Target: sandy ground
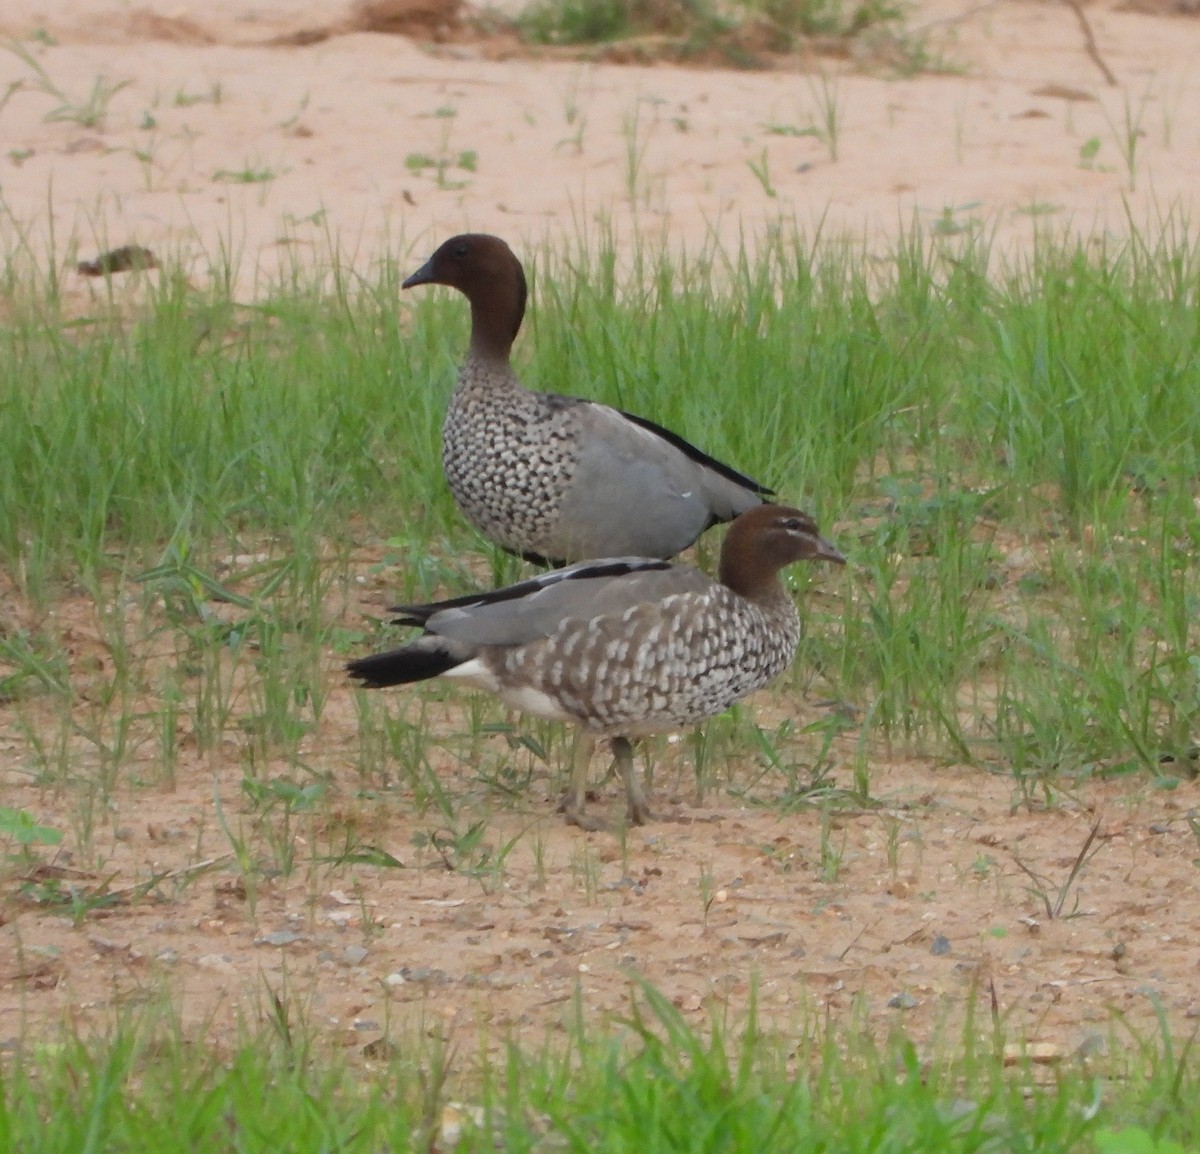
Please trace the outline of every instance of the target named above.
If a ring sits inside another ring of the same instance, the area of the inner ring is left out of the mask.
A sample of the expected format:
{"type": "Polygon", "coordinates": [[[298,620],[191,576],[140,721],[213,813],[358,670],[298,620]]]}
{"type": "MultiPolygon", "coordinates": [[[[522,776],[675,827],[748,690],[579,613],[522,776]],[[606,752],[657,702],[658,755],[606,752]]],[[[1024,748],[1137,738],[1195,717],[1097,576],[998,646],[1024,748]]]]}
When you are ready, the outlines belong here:
{"type": "Polygon", "coordinates": [[[19,81],[0,114],[4,216],[43,253],[52,216],[59,257],[132,241],[188,257],[199,270],[232,248],[248,288],[257,267],[328,251],[329,236],[365,264],[385,252],[411,259],[462,228],[497,232],[518,245],[590,233],[604,220],[626,239],[636,230],[694,248],[713,235],[734,246],[780,217],[885,242],[916,218],[928,227],[986,229],[1004,246],[1020,245],[1047,224],[1092,233],[1191,209],[1200,162],[1200,21],[1090,8],[1102,60],[1121,83],[1111,87],[1086,53],[1076,17],[1064,3],[993,3],[969,10],[938,0],[911,20],[961,73],[894,81],[815,61],[759,73],[592,65],[578,61],[489,59],[512,50],[506,43],[423,45],[398,36],[348,33],[303,48],[268,45],[339,20],[339,5],[223,0],[192,7],[169,0],[138,4],[91,0],[8,0],[0,14],[0,33],[26,37],[41,27],[56,46],[24,41],[62,97],[40,89],[31,67],[11,52],[0,53],[0,94],[19,81]],[[88,101],[96,85],[116,91],[101,122],[89,128],[68,117],[88,101]],[[836,104],[836,162],[825,125],[829,104],[836,104]]]}
{"type": "MultiPolygon", "coordinates": [[[[1178,1037],[1190,1036],[1200,1018],[1200,905],[1197,901],[1196,781],[1163,791],[1142,780],[1084,784],[1025,805],[1011,778],[869,748],[871,806],[835,798],[823,821],[818,804],[780,808],[781,780],[747,752],[719,772],[742,796],[716,784],[696,798],[690,743],[655,746],[655,799],[663,820],[625,833],[582,834],[554,812],[563,777],[492,735],[473,748],[452,737],[466,729],[458,704],[427,705],[429,767],[456,803],[453,816],[416,802],[403,774],[364,778],[357,771],[358,723],[349,692],[336,692],[300,755],[312,778],[279,764],[260,775],[327,789],[311,812],[251,804],[242,788],[252,740],[232,736],[210,757],[181,742],[174,788],[119,789],[103,815],[6,773],[6,799],[65,832],[70,847],[92,819],[91,853],[39,851],[43,865],[9,874],[0,966],[0,1046],[55,1020],[97,1030],[128,1006],[168,1004],[219,1042],[281,994],[299,1021],[347,1048],[370,1047],[382,1037],[410,1046],[414,1029],[454,1039],[475,1054],[479,1027],[493,1048],[512,1038],[535,1044],[574,1021],[577,996],[591,1021],[622,1015],[639,980],[650,981],[693,1021],[744,1008],[756,989],[765,1027],[793,1036],[834,1022],[884,1036],[897,1027],[919,1040],[956,1047],[974,1005],[973,1033],[1037,1042],[1049,1057],[1096,1056],[1156,1038],[1159,1008],[1178,1037]],[[327,864],[350,848],[376,847],[394,856],[392,865],[327,864]],[[33,900],[53,886],[80,894],[80,918],[63,905],[47,914],[33,900]],[[215,793],[234,837],[258,865],[242,876],[214,811],[215,793]],[[483,784],[510,775],[515,798],[483,784]]],[[[819,721],[826,707],[813,696],[790,702],[760,694],[755,715],[764,726],[819,721]]],[[[832,785],[850,788],[856,738],[835,745],[832,785]]],[[[135,740],[126,773],[154,779],[156,750],[135,740]]],[[[610,781],[593,804],[597,813],[617,813],[619,788],[610,781]]],[[[784,756],[802,763],[816,754],[812,742],[796,738],[784,756]]],[[[78,740],[71,764],[79,774],[95,759],[78,740]]],[[[8,725],[0,737],[7,759],[22,755],[8,725]]]]}
{"type": "MultiPolygon", "coordinates": [[[[168,996],[191,1023],[226,1032],[268,987],[301,996],[315,1025],[353,1046],[423,1023],[479,1022],[536,1038],[567,1016],[575,990],[596,1011],[620,1011],[635,975],[653,980],[689,1015],[744,1004],[752,981],[779,1027],[799,1030],[810,1013],[858,1014],[881,1031],[898,1022],[923,1038],[960,1021],[973,992],[1014,1031],[1069,1053],[1103,1043],[1114,1021],[1152,1034],[1156,998],[1181,1035],[1200,1017],[1200,931],[1195,836],[1186,819],[1200,798],[1195,782],[1170,792],[1136,782],[1086,784],[1046,809],[1017,806],[1011,780],[871,751],[872,789],[884,808],[837,813],[823,841],[818,813],[761,811],[718,791],[699,802],[691,793],[687,744],[661,754],[659,784],[678,818],[619,838],[567,830],[552,813],[555,781],[535,771],[518,807],[492,812],[483,843],[446,864],[430,840],[449,836],[434,812],[416,813],[404,788],[362,795],[354,778],[357,722],[348,691],[331,703],[305,757],[331,779],[335,806],[323,823],[255,827],[262,846],[294,836],[299,852],[332,852],[345,833],[393,852],[406,868],[309,866],[244,892],[213,813],[214,787],[238,823],[254,824],[240,792],[242,748],[213,759],[181,750],[177,787],[130,790],[95,826],[93,851],[26,874],[27,882],[119,891],[120,901],[77,922],[9,896],[0,948],[0,1045],[48,1019],[96,1025],[122,1004],[168,996]],[[1051,918],[1038,887],[1054,902],[1097,820],[1095,849],[1051,918]]],[[[912,20],[962,72],[892,80],[826,61],[756,73],[507,58],[512,45],[457,40],[431,48],[398,36],[350,33],[302,46],[282,42],[341,18],[332,4],[212,0],[207,4],[5,0],[0,33],[21,37],[46,79],[12,51],[0,51],[0,185],[6,246],[56,254],[69,292],[88,292],[72,263],[125,242],[183,258],[201,278],[221,251],[235,253],[242,292],[285,260],[327,260],[332,242],[363,268],[389,254],[410,265],[454,229],[495,230],[519,246],[586,235],[606,221],[620,238],[659,234],[680,247],[752,236],[781,217],[886,244],[914,219],[943,232],[984,229],[1009,251],[1027,251],[1036,227],[1069,227],[1094,236],[1192,209],[1200,155],[1200,23],[1190,18],[1089,8],[1101,55],[1120,83],[1105,83],[1069,7],[1047,2],[924,7],[912,20]],[[80,107],[118,83],[102,119],[85,126],[80,107]],[[837,145],[817,132],[835,100],[837,145]]],[[[6,802],[74,832],[81,815],[29,785],[29,729],[38,707],[0,707],[6,802]]],[[[436,752],[432,767],[465,797],[463,823],[496,807],[450,755],[436,752]]],[[[819,718],[819,702],[799,702],[802,720],[819,718]]],[[[89,607],[75,607],[84,641],[89,607]]]]}

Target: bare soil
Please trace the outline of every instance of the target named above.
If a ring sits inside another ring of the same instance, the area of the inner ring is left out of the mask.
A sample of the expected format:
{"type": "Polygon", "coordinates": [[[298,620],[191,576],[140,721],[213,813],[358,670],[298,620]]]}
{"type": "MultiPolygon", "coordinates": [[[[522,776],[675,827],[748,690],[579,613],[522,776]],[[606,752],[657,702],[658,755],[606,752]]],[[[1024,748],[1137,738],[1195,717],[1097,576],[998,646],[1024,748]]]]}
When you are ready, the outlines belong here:
{"type": "MultiPolygon", "coordinates": [[[[503,803],[450,748],[433,747],[429,761],[461,808],[452,832],[434,805],[420,810],[401,766],[390,788],[359,776],[358,723],[351,691],[339,684],[301,755],[330,788],[315,814],[261,816],[241,790],[252,734],[202,756],[184,733],[173,787],[164,786],[153,742],[131,749],[110,809],[82,814],[75,793],[31,785],[32,737],[57,730],[53,703],[0,704],[4,801],[67,833],[63,846],[10,865],[0,917],[0,1045],[57,1020],[96,1026],[130,1003],[168,997],[188,1024],[228,1038],[273,989],[302,997],[314,1026],[350,1047],[412,1028],[487,1025],[494,1036],[540,1037],[569,1016],[576,990],[590,1011],[620,1013],[637,977],[654,982],[689,1016],[745,1004],[753,983],[772,1022],[787,1030],[854,1010],[875,1030],[898,1023],[920,1038],[957,1027],[971,1003],[1061,1056],[1106,1040],[1114,1021],[1152,1035],[1156,1003],[1182,1036],[1200,1019],[1200,913],[1195,781],[1164,790],[1143,779],[1085,782],[1050,797],[1023,798],[1011,779],[879,747],[866,750],[875,805],[818,810],[761,808],[720,787],[696,798],[688,741],[657,744],[655,788],[669,819],[622,836],[567,829],[555,811],[559,775],[527,756],[528,781],[503,803]],[[213,800],[234,834],[247,833],[257,859],[280,864],[291,846],[298,868],[243,880],[213,800]],[[328,864],[348,843],[379,846],[402,865],[328,864]],[[76,894],[87,915],[38,903],[54,888],[76,894]],[[1066,884],[1094,826],[1093,853],[1066,884]],[[478,818],[487,818],[479,844],[461,838],[478,818]]],[[[189,261],[198,279],[231,236],[239,287],[248,297],[282,262],[328,260],[330,236],[362,268],[388,255],[414,263],[454,229],[494,230],[520,247],[609,227],[625,242],[637,231],[689,250],[714,238],[732,246],[783,216],[885,245],[915,219],[949,237],[986,229],[1002,252],[1025,253],[1038,226],[1104,238],[1191,208],[1200,161],[1198,25],[1183,15],[1087,7],[1100,58],[1121,83],[1107,85],[1069,6],[1049,3],[926,6],[912,19],[963,72],[891,79],[835,61],[773,60],[771,71],[739,72],[517,57],[497,37],[478,43],[463,33],[458,7],[411,0],[406,20],[396,6],[217,0],[204,4],[6,0],[0,34],[53,40],[36,57],[77,107],[99,76],[120,84],[102,120],[85,125],[11,53],[0,53],[0,93],[19,80],[0,112],[6,239],[46,253],[52,226],[68,292],[86,301],[97,283],[74,273],[75,262],[125,244],[189,261]],[[837,152],[817,133],[822,85],[838,100],[837,152]]],[[[56,610],[78,682],[81,716],[94,718],[108,660],[90,604],[66,602],[56,610]]],[[[763,723],[819,721],[826,704],[765,693],[753,705],[763,723]]],[[[767,803],[782,789],[746,753],[727,774],[767,803]]],[[[434,733],[462,732],[461,701],[426,706],[434,733]]],[[[75,775],[103,772],[94,748],[77,740],[67,758],[75,775]]],[[[486,737],[475,754],[492,766],[512,761],[504,736],[486,737]]],[[[836,747],[844,789],[858,750],[836,747]]],[[[617,789],[609,782],[598,805],[615,807],[617,789]]],[[[815,757],[800,739],[790,756],[815,757]]]]}

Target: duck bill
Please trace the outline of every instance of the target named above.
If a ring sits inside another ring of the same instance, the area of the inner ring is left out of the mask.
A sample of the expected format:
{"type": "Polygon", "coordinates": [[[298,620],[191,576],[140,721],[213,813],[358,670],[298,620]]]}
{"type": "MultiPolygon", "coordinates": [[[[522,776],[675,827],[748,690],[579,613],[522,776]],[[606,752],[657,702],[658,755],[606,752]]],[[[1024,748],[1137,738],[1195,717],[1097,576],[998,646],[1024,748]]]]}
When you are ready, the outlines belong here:
{"type": "Polygon", "coordinates": [[[433,263],[432,258],[403,281],[401,287],[404,289],[426,284],[433,283],[433,274],[432,265],[433,263]]]}
{"type": "Polygon", "coordinates": [[[822,537],[817,537],[817,549],[814,555],[815,559],[822,559],[834,563],[843,565],[847,563],[844,555],[830,542],[822,537]]]}

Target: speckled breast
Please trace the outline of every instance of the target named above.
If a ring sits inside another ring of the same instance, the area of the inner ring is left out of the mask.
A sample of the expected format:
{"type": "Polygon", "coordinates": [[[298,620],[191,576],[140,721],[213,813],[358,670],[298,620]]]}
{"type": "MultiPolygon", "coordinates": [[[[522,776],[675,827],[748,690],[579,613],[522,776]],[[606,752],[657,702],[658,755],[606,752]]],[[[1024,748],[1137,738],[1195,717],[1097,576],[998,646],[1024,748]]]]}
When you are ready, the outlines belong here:
{"type": "Polygon", "coordinates": [[[547,640],[511,653],[506,663],[509,676],[526,679],[557,701],[586,728],[601,734],[637,736],[690,725],[719,713],[779,675],[793,659],[800,634],[800,623],[791,601],[768,612],[719,586],[704,594],[683,594],[660,603],[635,607],[620,615],[567,623],[547,640]]]}
{"type": "Polygon", "coordinates": [[[550,399],[523,389],[485,390],[471,388],[468,382],[456,389],[443,425],[443,467],[452,494],[467,519],[486,536],[506,548],[523,553],[546,553],[557,525],[562,498],[573,478],[576,456],[567,409],[548,403],[550,399]]]}

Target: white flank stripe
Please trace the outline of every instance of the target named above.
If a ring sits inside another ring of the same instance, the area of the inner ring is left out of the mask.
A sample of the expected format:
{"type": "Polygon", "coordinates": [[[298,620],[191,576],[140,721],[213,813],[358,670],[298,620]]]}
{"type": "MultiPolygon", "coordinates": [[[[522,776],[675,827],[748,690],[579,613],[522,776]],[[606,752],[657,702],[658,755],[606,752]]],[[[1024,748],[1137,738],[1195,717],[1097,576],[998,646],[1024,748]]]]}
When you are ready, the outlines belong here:
{"type": "Polygon", "coordinates": [[[553,698],[542,691],[531,686],[509,687],[500,694],[501,700],[508,706],[530,715],[550,720],[568,721],[573,719],[572,715],[553,698]]]}
{"type": "Polygon", "coordinates": [[[444,678],[475,687],[497,695],[500,691],[500,684],[493,671],[483,662],[476,658],[464,662],[440,675],[444,678]]]}

